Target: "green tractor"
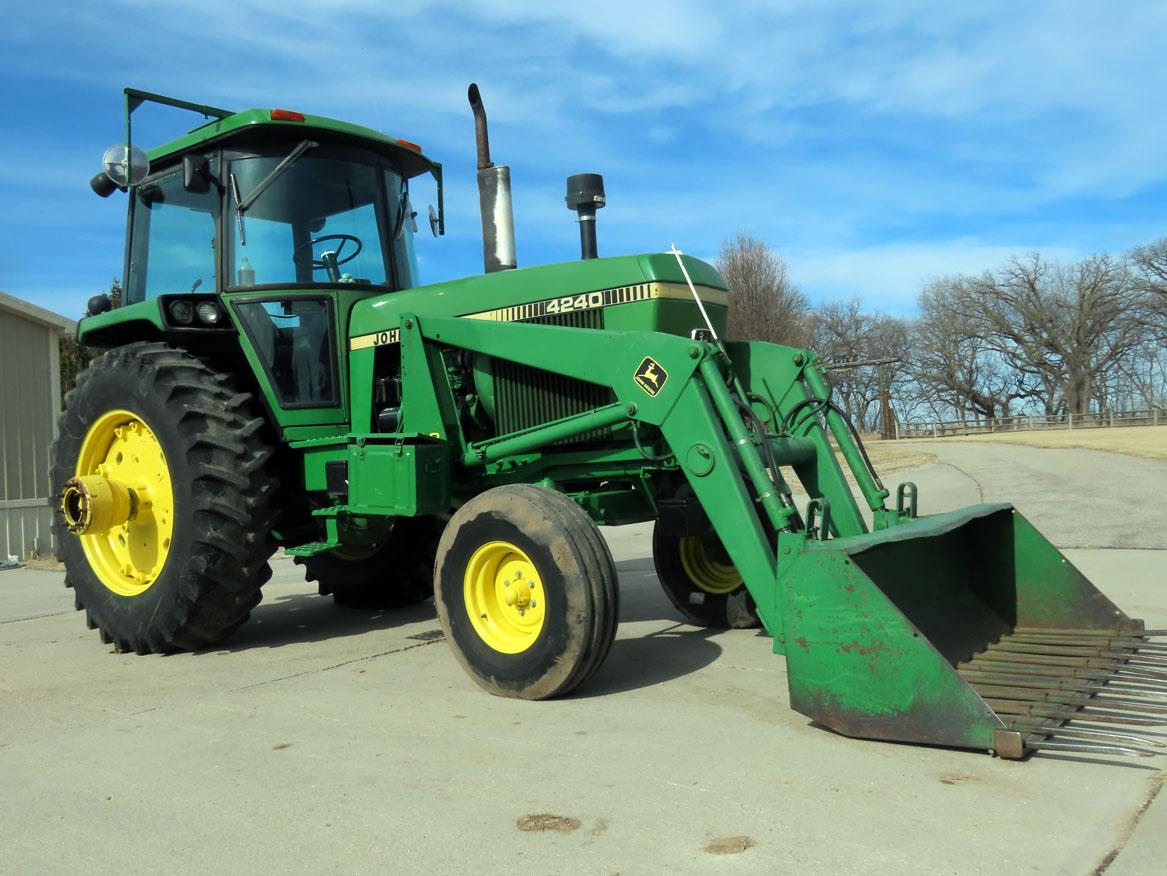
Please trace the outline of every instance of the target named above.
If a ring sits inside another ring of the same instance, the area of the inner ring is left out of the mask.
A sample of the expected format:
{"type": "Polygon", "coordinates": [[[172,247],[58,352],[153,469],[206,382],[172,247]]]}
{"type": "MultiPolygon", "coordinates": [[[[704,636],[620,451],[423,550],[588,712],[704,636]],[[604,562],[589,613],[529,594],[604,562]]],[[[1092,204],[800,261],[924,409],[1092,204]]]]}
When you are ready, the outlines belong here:
{"type": "Polygon", "coordinates": [[[93,186],[97,194],[129,193],[124,295],[118,306],[98,295],[78,328],[81,343],[104,350],[77,381],[61,418],[52,476],[59,493],[60,548],[78,608],[107,643],[142,654],[211,648],[245,622],[270,574],[268,559],[282,547],[339,603],[393,608],[433,597],[447,641],[471,678],[492,693],[537,700],[567,694],[599,669],[615,637],[619,598],[617,570],[597,526],[655,521],[652,549],[660,584],[686,622],[704,627],[762,627],[787,661],[792,707],[843,734],[989,750],[1011,758],[1039,748],[1136,753],[1144,749],[1072,720],[1148,723],[1166,676],[1150,632],[1118,610],[1009,505],[983,505],[929,517],[917,516],[915,487],[901,484],[892,505],[851,423],[835,403],[814,352],[764,343],[724,341],[727,289],[714,267],[676,252],[597,258],[595,218],[606,197],[598,174],[569,177],[566,204],[579,214],[583,259],[516,270],[509,170],[490,161],[485,112],[473,85],[485,274],[419,287],[410,181],[433,176],[439,197],[428,218],[435,235],[444,232],[442,168],[413,143],[332,119],[279,109],[233,112],[126,89],[126,144],[111,148],[93,186]],[[210,121],[147,154],[131,145],[131,114],[146,101],[197,111],[210,121]],[[874,522],[870,531],[835,453],[839,451],[874,522]],[[810,500],[799,509],[789,485],[793,477],[810,500]]]}

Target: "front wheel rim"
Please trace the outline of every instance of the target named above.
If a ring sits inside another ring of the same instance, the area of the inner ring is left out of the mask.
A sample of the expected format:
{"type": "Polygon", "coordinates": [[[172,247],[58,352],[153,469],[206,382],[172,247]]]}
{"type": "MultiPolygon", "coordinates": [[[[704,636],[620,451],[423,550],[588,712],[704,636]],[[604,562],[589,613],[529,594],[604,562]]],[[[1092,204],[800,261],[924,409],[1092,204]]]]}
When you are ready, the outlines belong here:
{"type": "Polygon", "coordinates": [[[132,491],[134,512],[131,518],[102,531],[88,532],[77,536],[90,566],[100,582],[109,590],[122,597],[137,597],[154,585],[166,563],[173,533],[174,499],[170,473],[162,446],[153,432],[139,416],[126,410],[114,410],[103,414],[91,425],[82,442],[75,468],[75,477],[101,476],[132,491]]]}
{"type": "Polygon", "coordinates": [[[680,539],[678,549],[681,565],[686,575],[696,588],[711,595],[725,595],[734,591],[743,584],[743,579],[735,566],[710,559],[700,536],[685,536],[680,539]]]}
{"type": "Polygon", "coordinates": [[[486,645],[498,652],[508,654],[522,653],[535,644],[545,624],[547,594],[537,567],[523,550],[506,541],[493,541],[482,545],[474,552],[466,566],[463,591],[466,610],[474,630],[486,645]]]}

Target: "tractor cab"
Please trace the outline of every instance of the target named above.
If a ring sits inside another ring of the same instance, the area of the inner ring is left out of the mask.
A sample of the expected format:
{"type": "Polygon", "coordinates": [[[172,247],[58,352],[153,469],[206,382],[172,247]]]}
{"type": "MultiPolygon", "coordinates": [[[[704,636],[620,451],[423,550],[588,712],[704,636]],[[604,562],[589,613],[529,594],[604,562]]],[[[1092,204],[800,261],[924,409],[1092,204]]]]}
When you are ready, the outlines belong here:
{"type": "MultiPolygon", "coordinates": [[[[201,112],[214,120],[146,154],[132,145],[112,147],[106,157],[106,171],[93,179],[93,188],[104,197],[120,187],[130,194],[122,308],[133,308],[163,336],[179,336],[187,349],[242,348],[270,408],[282,408],[281,421],[313,428],[347,421],[346,364],[340,354],[351,308],[360,299],[416,286],[418,268],[412,240],[417,227],[409,192],[411,178],[431,173],[438,183],[438,212],[430,211],[434,234],[441,233],[441,166],[423,157],[417,145],[355,125],[291,111],[254,109],[236,113],[127,89],[127,144],[132,112],[147,101],[201,112]]],[[[102,344],[103,302],[96,300],[83,327],[88,343],[102,344]]],[[[110,324],[110,332],[142,331],[144,324],[129,329],[124,310],[110,324]]]]}
{"type": "Polygon", "coordinates": [[[371,149],[322,143],[317,140],[244,131],[243,136],[195,155],[193,176],[185,172],[183,159],[164,164],[133,189],[130,208],[130,237],[126,270],[126,304],[165,294],[231,292],[275,287],[313,289],[352,285],[380,293],[413,286],[417,268],[412,243],[413,215],[408,196],[408,178],[390,160],[371,149]]]}

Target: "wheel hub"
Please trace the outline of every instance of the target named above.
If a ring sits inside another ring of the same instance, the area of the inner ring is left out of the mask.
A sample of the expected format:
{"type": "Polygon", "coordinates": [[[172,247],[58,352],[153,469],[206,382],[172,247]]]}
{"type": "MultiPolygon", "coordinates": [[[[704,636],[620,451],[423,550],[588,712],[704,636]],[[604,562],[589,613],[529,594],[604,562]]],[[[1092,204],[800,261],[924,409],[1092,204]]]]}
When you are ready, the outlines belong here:
{"type": "Polygon", "coordinates": [[[62,488],[60,511],[69,530],[77,534],[92,569],[105,586],[120,596],[137,596],[150,587],[161,572],[169,550],[173,527],[174,500],[168,465],[159,440],[140,417],[126,410],[109,411],[93,422],[82,443],[74,475],[62,488]]]}
{"type": "Polygon", "coordinates": [[[126,523],[135,516],[139,500],[136,492],[126,484],[108,479],[99,474],[72,478],[65,483],[61,497],[61,510],[68,530],[79,535],[95,532],[103,532],[126,523]]]}

